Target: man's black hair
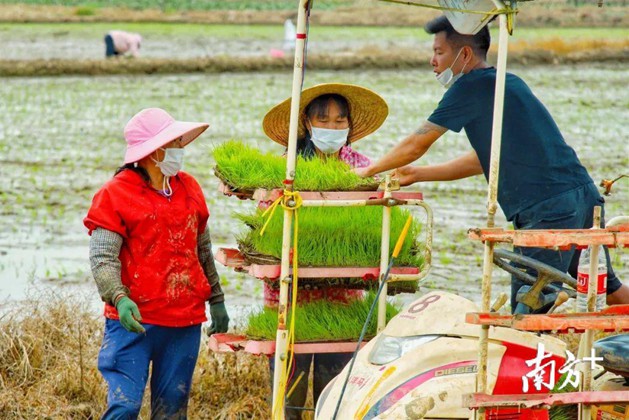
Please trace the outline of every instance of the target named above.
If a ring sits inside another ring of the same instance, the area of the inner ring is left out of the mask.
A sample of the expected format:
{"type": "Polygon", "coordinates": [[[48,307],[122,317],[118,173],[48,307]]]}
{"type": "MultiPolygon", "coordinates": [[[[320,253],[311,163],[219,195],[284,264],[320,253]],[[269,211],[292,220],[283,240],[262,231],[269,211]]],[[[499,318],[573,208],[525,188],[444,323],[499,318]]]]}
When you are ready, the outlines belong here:
{"type": "Polygon", "coordinates": [[[464,35],[457,32],[444,14],[430,21],[424,26],[424,30],[429,34],[436,34],[441,32],[445,32],[448,43],[455,48],[459,49],[464,46],[468,46],[472,48],[475,54],[481,58],[486,59],[486,55],[490,45],[491,39],[489,29],[485,25],[480,31],[474,35],[464,35]]]}

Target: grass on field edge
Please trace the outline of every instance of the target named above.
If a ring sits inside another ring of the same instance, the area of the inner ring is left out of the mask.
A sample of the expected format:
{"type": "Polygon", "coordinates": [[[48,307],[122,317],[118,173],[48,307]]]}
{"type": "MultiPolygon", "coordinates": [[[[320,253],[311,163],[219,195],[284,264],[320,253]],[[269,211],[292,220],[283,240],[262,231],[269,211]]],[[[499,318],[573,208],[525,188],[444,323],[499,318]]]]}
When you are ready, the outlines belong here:
{"type": "MultiPolygon", "coordinates": [[[[248,73],[282,71],[291,71],[295,62],[291,55],[279,58],[264,56],[224,56],[189,58],[150,58],[146,57],[90,60],[57,59],[11,60],[0,60],[0,77],[35,77],[81,75],[115,75],[207,73],[211,74],[231,72],[248,73]]],[[[538,41],[514,43],[510,48],[508,59],[510,65],[556,65],[560,64],[625,63],[629,62],[629,40],[593,40],[572,42],[559,39],[545,39],[538,41]]],[[[420,69],[430,69],[429,56],[410,49],[391,49],[387,51],[376,48],[365,48],[350,54],[312,54],[308,56],[307,68],[311,70],[358,70],[381,69],[385,70],[420,69]]],[[[488,62],[495,63],[496,57],[494,51],[489,51],[488,62]]]]}

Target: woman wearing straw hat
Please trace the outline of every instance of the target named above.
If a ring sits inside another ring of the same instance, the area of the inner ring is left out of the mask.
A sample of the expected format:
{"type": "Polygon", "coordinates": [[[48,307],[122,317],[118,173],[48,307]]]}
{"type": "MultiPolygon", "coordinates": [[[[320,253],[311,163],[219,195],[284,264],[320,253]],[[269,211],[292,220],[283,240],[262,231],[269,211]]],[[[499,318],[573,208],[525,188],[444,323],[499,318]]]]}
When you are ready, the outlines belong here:
{"type": "Polygon", "coordinates": [[[211,250],[211,243],[207,223],[209,215],[202,190],[194,178],[181,170],[185,146],[207,129],[207,123],[175,121],[164,109],[150,108],[137,113],[126,125],[124,133],[127,144],[123,167],[96,193],[84,222],[90,233],[90,262],[99,293],[105,304],[105,331],[97,365],[108,385],[108,407],[103,418],[137,418],[151,365],[151,404],[152,418],[185,418],[192,377],[200,346],[201,325],[206,319],[205,301],[210,302],[211,332],[226,332],[229,321],[211,250]]]}
{"type": "MultiPolygon", "coordinates": [[[[352,168],[369,166],[370,161],[367,157],[353,150],[351,144],[376,131],[385,120],[388,114],[388,107],[383,98],[371,90],[355,85],[336,83],[326,83],[303,90],[300,100],[297,153],[308,159],[316,155],[323,158],[335,157],[349,164],[352,168]]],[[[288,145],[288,137],[291,99],[288,98],[268,111],[263,120],[263,129],[266,135],[274,141],[284,146],[288,145]]]]}
{"type": "MultiPolygon", "coordinates": [[[[344,161],[352,168],[365,167],[370,165],[370,159],[352,149],[352,144],[377,130],[384,122],[388,114],[388,106],[382,97],[370,90],[359,86],[339,83],[319,84],[302,91],[299,110],[300,117],[298,131],[297,153],[305,158],[319,157],[325,159],[335,158],[344,161]]],[[[351,353],[295,354],[295,369],[291,377],[294,382],[303,371],[303,377],[295,387],[287,402],[286,419],[300,419],[307,393],[310,365],[314,362],[313,391],[315,405],[320,394],[329,381],[338,375],[351,358],[351,353]]],[[[288,138],[291,99],[288,98],[271,109],[264,117],[263,128],[267,136],[278,143],[287,146],[288,138]]],[[[298,304],[321,299],[346,303],[350,300],[362,297],[362,291],[337,288],[311,290],[299,290],[298,304]]],[[[277,306],[280,292],[265,283],[265,306],[277,306]]],[[[273,370],[273,358],[271,358],[271,370],[273,370]]],[[[287,387],[292,388],[292,382],[287,387]]]]}

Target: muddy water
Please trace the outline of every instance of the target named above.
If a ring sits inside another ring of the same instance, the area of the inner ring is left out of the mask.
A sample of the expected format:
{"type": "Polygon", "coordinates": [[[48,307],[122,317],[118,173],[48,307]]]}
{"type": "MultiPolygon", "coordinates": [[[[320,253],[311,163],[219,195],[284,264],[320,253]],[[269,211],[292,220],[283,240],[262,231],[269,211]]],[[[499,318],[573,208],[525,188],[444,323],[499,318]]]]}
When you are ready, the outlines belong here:
{"type": "MultiPolygon", "coordinates": [[[[143,38],[141,56],[155,58],[189,58],[225,55],[236,56],[253,56],[268,55],[272,49],[281,51],[284,47],[284,30],[282,25],[227,26],[223,25],[113,24],[96,23],[92,25],[74,24],[22,25],[0,24],[0,42],[4,46],[0,55],[1,59],[101,59],[104,55],[104,36],[110,29],[119,29],[142,33],[143,38]]],[[[310,35],[308,50],[312,53],[337,53],[389,49],[393,47],[411,49],[429,47],[423,43],[428,37],[418,28],[355,28],[321,27],[310,35]]]]}
{"type": "MultiPolygon", "coordinates": [[[[197,177],[205,190],[211,213],[211,227],[215,248],[235,244],[234,235],[242,228],[231,218],[231,212],[252,210],[253,202],[224,197],[217,190],[217,180],[212,173],[212,147],[231,138],[243,139],[264,150],[282,153],[282,149],[264,137],[259,125],[266,110],[290,94],[290,73],[188,75],[130,77],[5,79],[0,82],[0,173],[2,180],[0,218],[0,305],[25,299],[34,290],[56,293],[83,293],[99,308],[100,304],[91,279],[87,253],[89,239],[81,222],[93,194],[113,173],[123,154],[122,128],[130,116],[143,107],[156,106],[169,110],[176,118],[209,121],[211,126],[207,133],[187,148],[186,169],[197,177]]],[[[627,71],[621,66],[562,67],[513,69],[527,81],[555,117],[567,140],[575,149],[596,180],[627,172],[629,164],[628,136],[629,96],[623,86],[627,71]]],[[[424,282],[422,292],[435,289],[449,290],[478,301],[483,247],[466,239],[466,229],[484,225],[486,184],[482,177],[450,183],[429,183],[413,188],[423,191],[435,214],[435,237],[432,272],[424,282]]],[[[426,71],[408,72],[370,71],[366,72],[307,72],[306,85],[330,81],[346,81],[368,86],[383,95],[390,107],[390,117],[378,132],[355,145],[358,150],[372,157],[380,156],[424,120],[436,104],[444,91],[426,71]]],[[[219,267],[231,311],[239,315],[261,300],[261,282],[219,267]]],[[[447,133],[422,160],[425,164],[443,162],[469,149],[463,134],[447,133]]],[[[617,184],[617,194],[608,199],[608,215],[628,214],[629,184],[617,184]]],[[[618,255],[615,267],[623,279],[629,278],[627,251],[618,255]]],[[[507,291],[509,278],[497,273],[494,291],[507,291]]],[[[509,226],[500,213],[497,226],[509,226]]]]}

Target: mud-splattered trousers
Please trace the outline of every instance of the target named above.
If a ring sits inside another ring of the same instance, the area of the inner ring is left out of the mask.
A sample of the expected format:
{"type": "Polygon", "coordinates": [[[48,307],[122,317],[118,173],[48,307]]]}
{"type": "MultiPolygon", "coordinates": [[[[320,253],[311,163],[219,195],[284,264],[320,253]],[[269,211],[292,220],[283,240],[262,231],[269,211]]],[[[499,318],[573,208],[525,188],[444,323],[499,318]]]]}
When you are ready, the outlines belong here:
{"type": "Polygon", "coordinates": [[[136,419],[139,415],[144,391],[149,374],[149,362],[151,362],[151,419],[185,419],[187,415],[187,408],[193,373],[199,351],[201,328],[200,324],[188,327],[167,327],[145,324],[146,334],[138,334],[125,330],[119,321],[106,319],[104,337],[98,359],[98,368],[108,384],[108,408],[102,418],[106,420],[121,419],[136,419]]]}

